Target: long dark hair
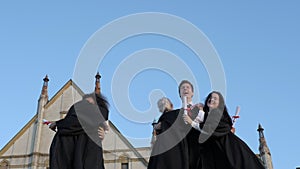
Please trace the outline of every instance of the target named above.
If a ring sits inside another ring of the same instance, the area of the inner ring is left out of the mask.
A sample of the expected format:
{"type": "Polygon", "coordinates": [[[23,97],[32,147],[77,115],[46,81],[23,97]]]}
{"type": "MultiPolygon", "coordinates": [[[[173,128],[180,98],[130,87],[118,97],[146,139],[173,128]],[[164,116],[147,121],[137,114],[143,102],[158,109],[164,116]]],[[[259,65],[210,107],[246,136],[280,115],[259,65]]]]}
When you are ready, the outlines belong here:
{"type": "Polygon", "coordinates": [[[109,104],[106,98],[106,97],[101,94],[96,94],[96,99],[98,106],[105,108],[107,110],[108,110],[109,104]]]}
{"type": "Polygon", "coordinates": [[[223,115],[222,115],[223,117],[221,118],[225,118],[226,122],[227,120],[228,122],[232,127],[232,121],[230,116],[229,115],[227,108],[225,104],[225,102],[224,98],[220,92],[216,91],[213,91],[206,97],[203,109],[206,114],[209,112],[209,108],[208,105],[207,105],[211,98],[213,93],[217,94],[219,97],[219,104],[217,109],[221,110],[222,111],[223,109],[223,115]]]}
{"type": "Polygon", "coordinates": [[[97,104],[99,107],[99,108],[101,107],[107,110],[108,110],[109,104],[106,98],[107,97],[105,97],[101,94],[97,94],[93,92],[94,93],[85,94],[83,97],[83,99],[89,98],[90,97],[94,99],[92,100],[95,100],[97,104]]]}

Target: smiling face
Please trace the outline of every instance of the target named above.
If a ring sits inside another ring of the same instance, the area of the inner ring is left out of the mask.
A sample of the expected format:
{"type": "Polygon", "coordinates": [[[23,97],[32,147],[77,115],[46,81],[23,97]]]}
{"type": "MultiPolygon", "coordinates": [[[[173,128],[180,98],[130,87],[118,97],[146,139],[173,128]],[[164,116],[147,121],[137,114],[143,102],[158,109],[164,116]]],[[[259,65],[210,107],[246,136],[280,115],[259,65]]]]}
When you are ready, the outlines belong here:
{"type": "Polygon", "coordinates": [[[209,108],[209,109],[213,109],[218,108],[220,100],[220,98],[218,94],[216,93],[212,93],[211,96],[207,101],[207,103],[206,103],[209,108]]]}

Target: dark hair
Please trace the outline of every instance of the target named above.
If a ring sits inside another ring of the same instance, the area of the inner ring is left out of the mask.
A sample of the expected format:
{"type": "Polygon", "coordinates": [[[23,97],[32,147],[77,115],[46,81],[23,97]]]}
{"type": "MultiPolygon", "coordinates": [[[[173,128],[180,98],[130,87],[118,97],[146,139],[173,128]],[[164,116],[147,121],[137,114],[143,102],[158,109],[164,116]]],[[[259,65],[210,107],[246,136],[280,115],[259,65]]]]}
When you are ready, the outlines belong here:
{"type": "Polygon", "coordinates": [[[179,97],[180,95],[180,87],[184,84],[186,83],[190,85],[193,93],[194,91],[194,90],[193,86],[191,82],[187,80],[182,80],[178,87],[179,97]]]}
{"type": "Polygon", "coordinates": [[[106,98],[106,97],[101,94],[94,94],[96,95],[96,99],[98,106],[105,108],[107,111],[108,109],[109,103],[108,102],[106,98]]]}
{"type": "Polygon", "coordinates": [[[219,97],[219,104],[217,109],[222,110],[223,110],[223,115],[230,124],[232,125],[232,121],[230,116],[229,115],[227,108],[225,104],[225,102],[224,98],[220,92],[216,91],[211,91],[213,92],[209,93],[210,94],[206,97],[203,109],[204,112],[209,112],[209,108],[207,104],[210,100],[212,96],[213,93],[217,94],[219,97]]]}
{"type": "Polygon", "coordinates": [[[107,111],[108,109],[109,104],[107,100],[103,95],[99,94],[97,94],[93,92],[94,93],[86,94],[83,96],[83,99],[90,98],[90,97],[93,98],[93,99],[97,104],[99,107],[102,107],[106,109],[107,111]]]}

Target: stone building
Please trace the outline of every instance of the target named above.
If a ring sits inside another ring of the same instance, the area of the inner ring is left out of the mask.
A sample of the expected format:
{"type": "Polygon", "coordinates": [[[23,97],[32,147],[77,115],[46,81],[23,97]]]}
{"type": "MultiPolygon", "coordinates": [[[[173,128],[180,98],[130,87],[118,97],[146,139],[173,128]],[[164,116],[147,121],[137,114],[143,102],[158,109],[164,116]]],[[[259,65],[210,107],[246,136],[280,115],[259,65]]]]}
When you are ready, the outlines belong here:
{"type": "MultiPolygon", "coordinates": [[[[36,114],[32,118],[0,151],[0,169],[45,169],[49,168],[49,148],[55,132],[49,129],[47,125],[43,124],[43,119],[46,119],[50,121],[55,121],[64,117],[72,104],[82,99],[84,94],[80,88],[70,79],[51,99],[48,99],[48,78],[47,76],[43,79],[44,81],[40,97],[39,97],[36,114]]],[[[109,122],[110,129],[103,142],[105,165],[106,169],[140,169],[147,168],[147,166],[151,149],[149,147],[141,148],[134,148],[130,143],[120,132],[113,123],[109,122]]],[[[96,78],[95,92],[100,92],[100,75],[97,73],[96,78]]]]}

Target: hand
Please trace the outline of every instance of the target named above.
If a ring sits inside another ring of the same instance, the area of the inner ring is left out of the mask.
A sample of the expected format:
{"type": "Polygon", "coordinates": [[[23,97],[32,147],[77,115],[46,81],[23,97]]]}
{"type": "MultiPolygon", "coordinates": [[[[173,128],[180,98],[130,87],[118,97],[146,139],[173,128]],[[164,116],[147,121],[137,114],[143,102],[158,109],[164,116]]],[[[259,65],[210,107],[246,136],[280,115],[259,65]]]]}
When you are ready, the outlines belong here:
{"type": "Polygon", "coordinates": [[[49,127],[51,130],[56,131],[56,126],[57,128],[56,122],[52,122],[49,127]]]}
{"type": "Polygon", "coordinates": [[[188,124],[192,124],[192,120],[189,116],[184,114],[183,117],[184,122],[188,124]]]}
{"type": "Polygon", "coordinates": [[[232,127],[231,130],[232,133],[235,133],[235,127],[232,127]]]}
{"type": "Polygon", "coordinates": [[[105,136],[105,132],[103,128],[101,127],[98,128],[98,133],[99,137],[101,140],[102,141],[103,141],[105,136]]]}
{"type": "Polygon", "coordinates": [[[157,130],[161,129],[161,122],[158,123],[154,125],[154,129],[157,130]]]}
{"type": "Polygon", "coordinates": [[[203,110],[204,105],[201,103],[196,104],[196,106],[201,110],[203,110]]]}
{"type": "Polygon", "coordinates": [[[109,131],[109,124],[108,120],[104,122],[103,121],[105,134],[107,134],[109,131]]]}

